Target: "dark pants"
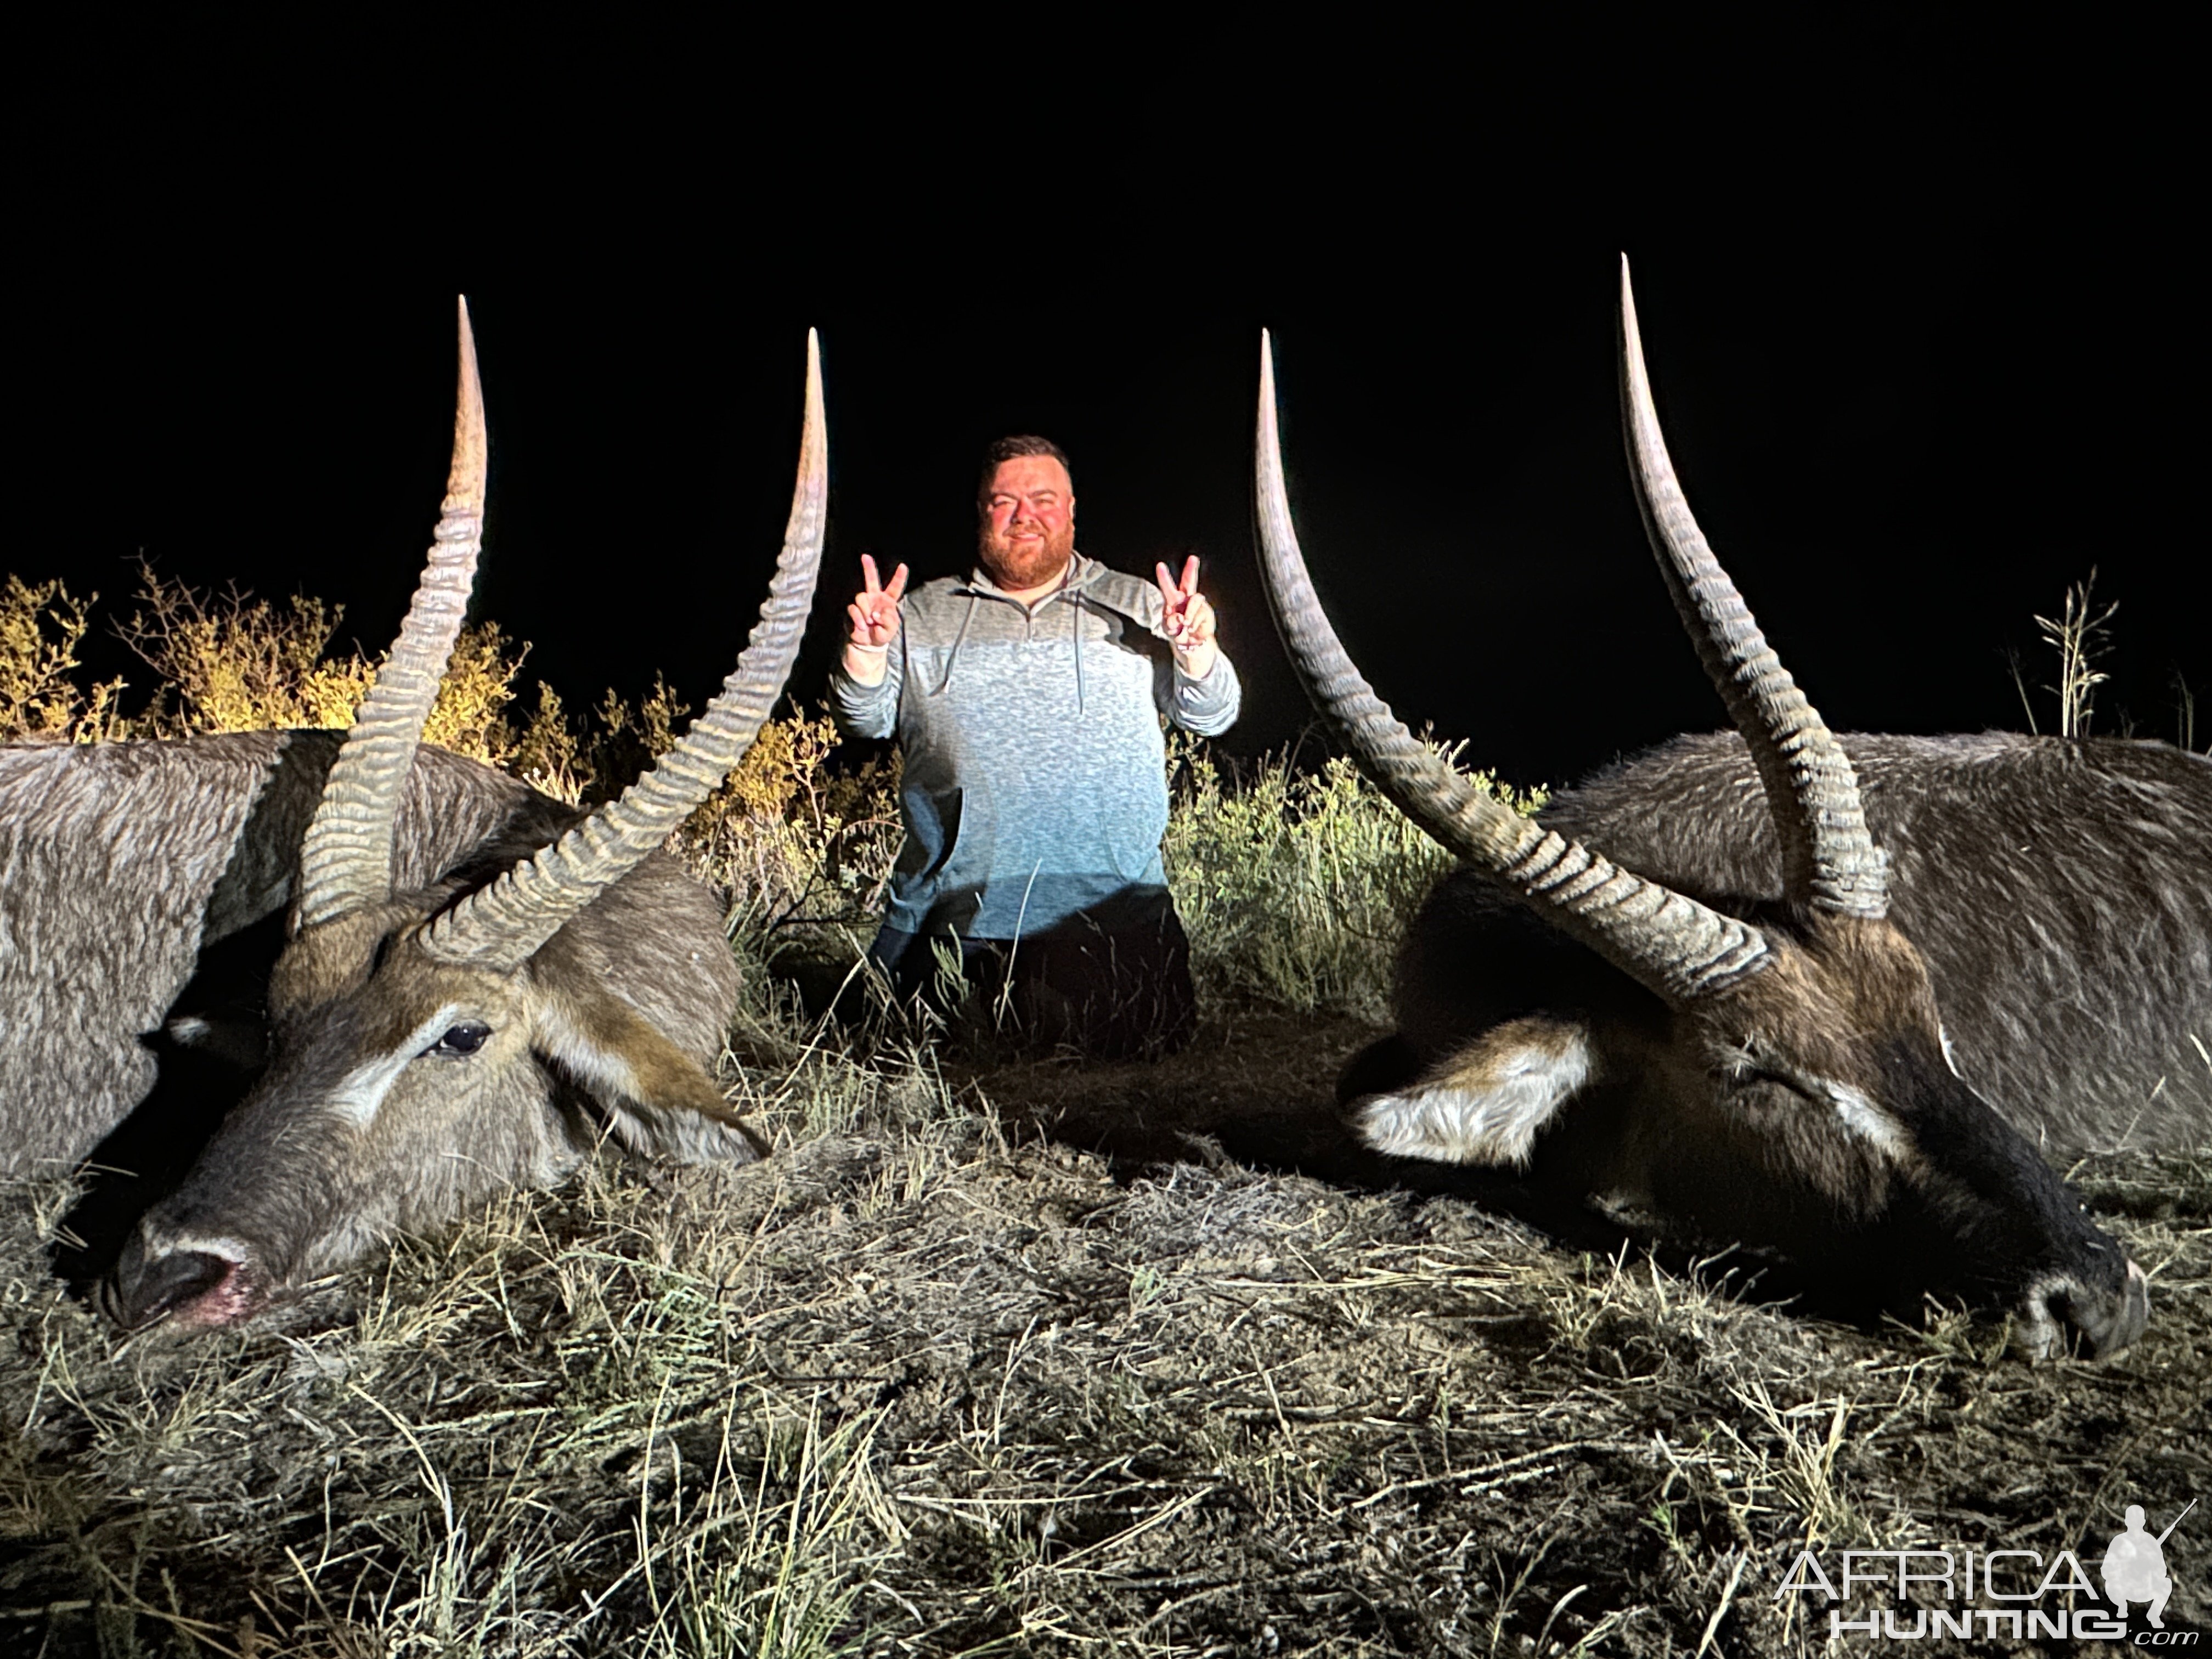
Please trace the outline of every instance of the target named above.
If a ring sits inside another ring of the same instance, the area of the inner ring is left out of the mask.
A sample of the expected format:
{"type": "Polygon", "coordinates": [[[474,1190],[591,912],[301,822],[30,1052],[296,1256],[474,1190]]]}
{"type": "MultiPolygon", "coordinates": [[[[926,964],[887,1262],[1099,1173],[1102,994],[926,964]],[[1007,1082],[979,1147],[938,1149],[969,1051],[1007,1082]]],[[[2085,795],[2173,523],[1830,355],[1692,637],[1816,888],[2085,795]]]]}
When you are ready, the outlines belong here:
{"type": "Polygon", "coordinates": [[[882,930],[869,953],[872,960],[886,973],[902,1001],[921,996],[946,1012],[951,1003],[972,994],[977,1015],[1028,1046],[1048,1049],[1069,1046],[1097,1059],[1158,1057],[1185,1047],[1196,1027],[1196,1008],[1187,936],[1170,905],[1152,920],[1111,928],[1080,915],[1048,932],[1011,941],[882,930]],[[933,936],[959,945],[963,985],[943,985],[933,936]]]}

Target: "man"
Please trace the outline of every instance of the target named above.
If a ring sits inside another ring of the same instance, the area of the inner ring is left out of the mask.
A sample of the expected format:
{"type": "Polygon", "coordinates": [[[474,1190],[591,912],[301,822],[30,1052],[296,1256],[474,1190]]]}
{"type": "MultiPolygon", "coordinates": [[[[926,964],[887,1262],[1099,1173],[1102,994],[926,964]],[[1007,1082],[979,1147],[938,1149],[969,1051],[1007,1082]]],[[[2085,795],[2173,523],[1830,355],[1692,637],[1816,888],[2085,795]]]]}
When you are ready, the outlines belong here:
{"type": "Polygon", "coordinates": [[[1186,940],[1167,890],[1159,848],[1169,813],[1160,715],[1199,735],[1218,735],[1235,721],[1242,696],[1234,669],[1217,643],[1214,610],[1197,591],[1199,561],[1192,556],[1177,580],[1163,563],[1153,583],[1106,568],[1074,550],[1075,500],[1067,457],[1047,439],[1014,436],[991,446],[980,482],[977,567],[967,578],[938,580],[907,596],[904,563],[883,584],[872,558],[863,556],[864,590],[848,609],[852,629],[832,686],[832,712],[848,734],[899,739],[904,756],[902,805],[908,836],[892,878],[884,926],[871,954],[902,996],[930,987],[940,941],[957,946],[966,971],[1039,1042],[1070,1042],[1101,1056],[1165,1051],[1186,1041],[1195,1017],[1186,940]]]}

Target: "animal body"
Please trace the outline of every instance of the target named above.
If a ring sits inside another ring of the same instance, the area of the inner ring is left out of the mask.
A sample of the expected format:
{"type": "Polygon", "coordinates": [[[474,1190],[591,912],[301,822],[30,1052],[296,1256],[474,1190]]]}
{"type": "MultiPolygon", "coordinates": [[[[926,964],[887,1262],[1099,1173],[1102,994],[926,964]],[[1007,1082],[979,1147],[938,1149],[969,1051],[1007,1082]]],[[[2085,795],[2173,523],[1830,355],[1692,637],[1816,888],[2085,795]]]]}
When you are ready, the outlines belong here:
{"type": "Polygon", "coordinates": [[[725,1103],[711,1077],[738,988],[717,903],[658,848],[741,758],[788,676],[811,600],[826,513],[826,464],[818,363],[811,336],[801,461],[785,548],[761,623],[722,690],[675,748],[619,799],[586,815],[419,740],[473,585],[486,468],[482,402],[465,308],[453,466],[437,538],[400,637],[347,733],[256,732],[91,749],[40,746],[0,752],[0,984],[8,1028],[0,1056],[0,1160],[15,1170],[70,1168],[133,1109],[155,1080],[150,1037],[205,1038],[204,1021],[170,1018],[173,1001],[212,947],[280,913],[285,935],[266,975],[264,1065],[177,1189],[144,1215],[100,1291],[103,1304],[125,1326],[233,1324],[396,1231],[434,1225],[503,1187],[554,1183],[599,1140],[690,1160],[752,1160],[765,1148],[725,1103]]]}
{"type": "Polygon", "coordinates": [[[1889,1277],[2011,1310],[2024,1351],[2115,1352],[2139,1335],[2148,1315],[2147,1282],[2037,1151],[2202,1145],[2212,1131],[2212,1104],[2190,1039],[2212,1042],[2212,763],[2160,745],[2026,739],[1834,738],[1776,658],[1696,526],[1668,462],[1644,368],[1625,263],[1621,294],[1623,413],[1638,500],[1668,591],[1733,718],[1734,735],[1679,740],[1559,797],[1538,822],[1519,818],[1464,782],[1390,716],[1342,651],[1307,580],[1282,483],[1270,366],[1263,360],[1257,490],[1264,570],[1285,642],[1310,695],[1364,769],[1420,826],[1464,860],[1415,918],[1400,967],[1399,1033],[1355,1060],[1340,1086],[1354,1133],[1381,1152],[1523,1171],[1539,1185],[1657,1216],[1663,1224],[1781,1249],[1814,1268],[1889,1277]]]}

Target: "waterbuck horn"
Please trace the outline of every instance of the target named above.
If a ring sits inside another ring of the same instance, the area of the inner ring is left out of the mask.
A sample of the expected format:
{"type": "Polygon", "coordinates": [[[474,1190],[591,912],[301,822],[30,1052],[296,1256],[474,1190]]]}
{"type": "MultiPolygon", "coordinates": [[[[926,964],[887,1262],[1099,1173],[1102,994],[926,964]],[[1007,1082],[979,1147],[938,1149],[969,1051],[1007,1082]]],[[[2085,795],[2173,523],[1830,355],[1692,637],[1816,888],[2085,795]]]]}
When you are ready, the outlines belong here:
{"type": "Polygon", "coordinates": [[[340,747],[302,844],[299,916],[302,926],[320,923],[390,898],[394,825],[399,797],[468,606],[481,543],[488,453],[481,388],[465,297],[459,301],[459,368],[454,439],[447,489],[428,560],[397,640],[340,747]]]}
{"type": "Polygon", "coordinates": [[[1785,895],[1794,902],[1838,914],[1880,919],[1887,910],[1887,862],[1866,827],[1853,765],[1765,639],[1731,579],[1720,566],[1691,513],[1669,459],[1655,408],[1642,351],[1626,257],[1622,256],[1620,282],[1621,376],[1625,435],[1639,509],[1669,593],[1755,763],[1781,844],[1785,895]]]}
{"type": "Polygon", "coordinates": [[[444,958],[512,969],[532,955],[574,915],[664,842],[740,762],[784,687],[808,618],[826,527],[827,483],[826,431],[817,337],[810,330],[801,451],[792,508],[769,597],[732,674],[679,743],[623,794],[536,854],[437,917],[423,935],[427,950],[444,958]]]}
{"type": "Polygon", "coordinates": [[[1763,966],[1768,944],[1757,927],[1621,869],[1595,852],[1521,817],[1473,786],[1399,722],[1359,674],[1339,641],[1313,590],[1292,525],[1280,454],[1271,346],[1263,331],[1256,456],[1256,507],[1265,587],[1292,667],[1328,725],[1367,775],[1413,822],[1453,854],[1492,877],[1540,913],[1677,1006],[1713,994],[1763,966]]]}

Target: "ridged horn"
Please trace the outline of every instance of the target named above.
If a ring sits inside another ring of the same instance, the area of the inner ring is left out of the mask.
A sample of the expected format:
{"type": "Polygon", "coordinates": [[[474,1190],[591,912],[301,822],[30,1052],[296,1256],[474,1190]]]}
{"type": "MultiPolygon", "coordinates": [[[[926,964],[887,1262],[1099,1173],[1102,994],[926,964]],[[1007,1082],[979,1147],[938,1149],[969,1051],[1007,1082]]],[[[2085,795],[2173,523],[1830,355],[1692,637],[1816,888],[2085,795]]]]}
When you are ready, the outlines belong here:
{"type": "Polygon", "coordinates": [[[447,489],[427,562],[398,635],[343,740],[302,843],[299,911],[301,925],[314,925],[389,899],[391,891],[394,824],[398,800],[469,604],[482,538],[488,454],[482,395],[465,297],[459,301],[459,370],[453,445],[447,489]]]}
{"type": "Polygon", "coordinates": [[[784,688],[808,619],[826,528],[827,480],[826,429],[817,336],[809,330],[802,447],[791,512],[769,597],[732,674],[679,743],[623,794],[550,845],[438,917],[424,934],[424,945],[434,957],[511,969],[529,957],[572,917],[664,842],[739,763],[784,688]]]}
{"type": "Polygon", "coordinates": [[[1321,608],[1309,576],[1291,518],[1280,452],[1271,345],[1263,331],[1256,452],[1256,505],[1265,589],[1297,676],[1328,725],[1377,787],[1423,831],[1677,1006],[1711,994],[1763,966],[1769,949],[1759,929],[1613,865],[1598,854],[1522,817],[1475,788],[1401,724],[1358,673],[1321,608]]]}
{"type": "Polygon", "coordinates": [[[1887,910],[1887,860],[1867,829],[1852,763],[1774,653],[1694,520],[1670,461],[1656,412],[1640,341],[1626,255],[1620,272],[1620,351],[1624,428],[1639,511],[1674,603],[1756,765],[1781,844],[1785,895],[1795,902],[1836,914],[1880,919],[1887,910]]]}

